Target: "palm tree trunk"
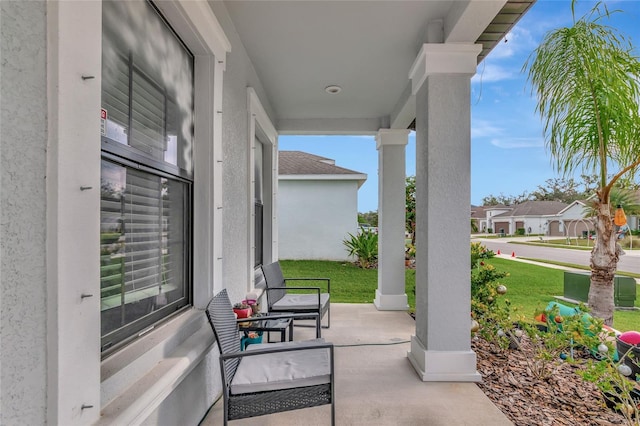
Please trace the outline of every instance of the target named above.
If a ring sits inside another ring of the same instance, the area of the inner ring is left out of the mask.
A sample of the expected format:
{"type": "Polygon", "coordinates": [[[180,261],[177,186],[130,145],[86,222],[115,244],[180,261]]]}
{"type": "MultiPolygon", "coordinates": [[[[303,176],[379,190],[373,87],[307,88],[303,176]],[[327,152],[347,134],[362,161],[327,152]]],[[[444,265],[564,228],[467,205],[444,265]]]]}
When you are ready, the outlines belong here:
{"type": "Polygon", "coordinates": [[[597,218],[596,225],[597,239],[591,254],[591,281],[588,302],[592,315],[603,319],[604,323],[609,326],[613,325],[614,299],[614,278],[617,268],[617,264],[619,259],[616,247],[616,236],[613,231],[613,227],[610,208],[609,204],[605,204],[597,203],[597,218]]]}

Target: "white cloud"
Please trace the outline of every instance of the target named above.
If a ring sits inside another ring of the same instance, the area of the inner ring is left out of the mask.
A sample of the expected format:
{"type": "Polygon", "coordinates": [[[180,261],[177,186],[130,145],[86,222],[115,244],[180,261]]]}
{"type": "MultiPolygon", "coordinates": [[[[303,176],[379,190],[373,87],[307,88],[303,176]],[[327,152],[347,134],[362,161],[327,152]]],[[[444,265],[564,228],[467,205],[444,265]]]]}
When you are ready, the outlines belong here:
{"type": "Polygon", "coordinates": [[[472,138],[480,138],[485,137],[498,136],[503,134],[503,129],[495,126],[492,122],[484,120],[479,120],[473,119],[471,127],[471,134],[472,138]]]}
{"type": "Polygon", "coordinates": [[[499,59],[510,58],[517,54],[520,55],[524,52],[528,52],[532,50],[538,45],[528,29],[516,26],[506,35],[504,39],[500,41],[487,57],[491,59],[499,59]]]}
{"type": "Polygon", "coordinates": [[[483,63],[478,67],[478,71],[471,80],[472,84],[477,83],[484,83],[495,82],[514,79],[519,77],[518,70],[515,70],[513,66],[504,67],[499,65],[483,63]]]}
{"type": "Polygon", "coordinates": [[[544,146],[544,140],[541,138],[494,138],[489,142],[493,145],[499,148],[508,149],[533,148],[538,148],[544,146]]]}

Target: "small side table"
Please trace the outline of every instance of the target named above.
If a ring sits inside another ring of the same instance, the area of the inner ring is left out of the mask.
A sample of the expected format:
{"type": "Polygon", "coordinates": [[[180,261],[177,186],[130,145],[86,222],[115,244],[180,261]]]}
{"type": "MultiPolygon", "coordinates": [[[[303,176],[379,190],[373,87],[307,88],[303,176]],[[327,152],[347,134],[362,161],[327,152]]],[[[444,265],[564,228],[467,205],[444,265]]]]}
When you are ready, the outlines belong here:
{"type": "MultiPolygon", "coordinates": [[[[246,333],[251,331],[264,332],[280,332],[280,341],[284,343],[286,336],[286,330],[289,329],[289,341],[293,341],[293,323],[292,318],[269,319],[266,315],[263,320],[247,322],[243,323],[241,321],[238,325],[240,331],[246,333]]],[[[269,336],[267,342],[270,343],[269,336]]]]}

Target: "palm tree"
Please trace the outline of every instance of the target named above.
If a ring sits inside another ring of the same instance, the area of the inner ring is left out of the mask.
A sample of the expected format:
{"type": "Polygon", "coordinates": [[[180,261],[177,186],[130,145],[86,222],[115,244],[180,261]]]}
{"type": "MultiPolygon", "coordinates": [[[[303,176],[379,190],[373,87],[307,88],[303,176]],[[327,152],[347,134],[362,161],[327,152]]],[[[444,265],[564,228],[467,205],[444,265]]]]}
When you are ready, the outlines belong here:
{"type": "MultiPolygon", "coordinates": [[[[635,214],[638,210],[638,200],[635,192],[631,190],[614,187],[610,192],[610,203],[611,215],[613,216],[616,207],[621,206],[627,214],[635,214]]],[[[585,218],[596,217],[598,209],[598,202],[597,198],[592,200],[587,200],[586,204],[583,210],[583,214],[585,218]]]]}
{"type": "Polygon", "coordinates": [[[615,184],[622,178],[632,176],[640,164],[640,116],[638,102],[640,98],[640,62],[632,54],[632,46],[619,31],[600,22],[611,14],[605,6],[599,3],[585,16],[575,20],[575,0],[572,3],[573,25],[549,32],[524,65],[524,70],[528,69],[528,79],[537,98],[537,111],[543,120],[546,145],[550,150],[557,170],[567,176],[580,169],[587,173],[594,173],[599,177],[595,203],[597,240],[591,253],[591,283],[588,302],[593,314],[610,326],[613,321],[614,302],[613,285],[618,260],[610,197],[615,184]]]}

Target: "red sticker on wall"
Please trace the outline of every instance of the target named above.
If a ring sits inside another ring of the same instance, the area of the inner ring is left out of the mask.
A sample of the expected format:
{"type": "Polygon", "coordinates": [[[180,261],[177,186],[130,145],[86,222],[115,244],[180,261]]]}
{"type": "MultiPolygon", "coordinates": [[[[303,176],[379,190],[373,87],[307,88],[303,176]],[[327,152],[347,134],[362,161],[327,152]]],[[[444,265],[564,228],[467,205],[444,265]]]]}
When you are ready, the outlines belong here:
{"type": "Polygon", "coordinates": [[[107,133],[106,128],[107,114],[107,110],[102,108],[101,111],[101,136],[106,136],[107,133]]]}

